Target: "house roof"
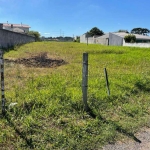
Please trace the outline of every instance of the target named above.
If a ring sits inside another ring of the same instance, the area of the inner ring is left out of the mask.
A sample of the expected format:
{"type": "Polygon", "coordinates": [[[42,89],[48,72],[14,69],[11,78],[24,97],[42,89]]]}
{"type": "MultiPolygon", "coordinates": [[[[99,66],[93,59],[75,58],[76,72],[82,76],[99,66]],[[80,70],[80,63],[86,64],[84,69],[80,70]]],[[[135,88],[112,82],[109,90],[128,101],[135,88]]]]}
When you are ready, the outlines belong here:
{"type": "Polygon", "coordinates": [[[96,38],[109,38],[109,33],[107,33],[103,35],[96,38]]]}
{"type": "Polygon", "coordinates": [[[12,24],[14,28],[15,27],[19,27],[30,28],[30,26],[29,25],[21,24],[17,24],[5,23],[0,23],[4,26],[7,27],[11,27],[12,24]]]}
{"type": "MultiPolygon", "coordinates": [[[[136,36],[136,39],[143,40],[150,40],[150,36],[146,36],[137,34],[131,34],[136,36]]],[[[123,38],[127,35],[130,35],[127,33],[121,32],[117,32],[115,33],[111,33],[117,35],[123,38]]]]}

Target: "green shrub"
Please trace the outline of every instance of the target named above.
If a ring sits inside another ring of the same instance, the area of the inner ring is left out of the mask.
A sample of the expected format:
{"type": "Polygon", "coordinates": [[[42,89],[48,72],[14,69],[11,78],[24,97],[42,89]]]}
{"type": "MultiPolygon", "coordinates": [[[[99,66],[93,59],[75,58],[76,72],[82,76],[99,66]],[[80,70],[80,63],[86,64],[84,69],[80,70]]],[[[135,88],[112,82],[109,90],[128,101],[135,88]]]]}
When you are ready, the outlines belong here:
{"type": "Polygon", "coordinates": [[[136,36],[131,34],[127,35],[124,37],[125,42],[130,43],[135,43],[136,41],[136,36]]]}
{"type": "Polygon", "coordinates": [[[75,40],[73,41],[76,42],[80,43],[80,37],[79,37],[75,40]]]}
{"type": "Polygon", "coordinates": [[[76,41],[76,42],[80,43],[80,39],[79,37],[76,41]]]}

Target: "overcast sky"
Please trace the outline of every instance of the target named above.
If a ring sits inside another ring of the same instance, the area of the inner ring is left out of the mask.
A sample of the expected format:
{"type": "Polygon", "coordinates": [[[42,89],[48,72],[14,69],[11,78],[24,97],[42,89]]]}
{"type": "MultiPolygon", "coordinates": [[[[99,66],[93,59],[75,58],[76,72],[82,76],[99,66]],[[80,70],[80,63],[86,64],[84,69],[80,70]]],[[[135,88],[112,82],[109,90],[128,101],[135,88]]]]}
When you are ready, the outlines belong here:
{"type": "Polygon", "coordinates": [[[105,33],[110,32],[118,31],[120,29],[128,30],[129,31],[134,28],[137,27],[147,28],[150,29],[150,0],[0,0],[0,22],[3,23],[9,22],[10,23],[18,24],[22,23],[31,26],[30,30],[34,30],[39,32],[43,36],[74,36],[83,34],[88,31],[93,27],[97,27],[105,32],[105,33]]]}

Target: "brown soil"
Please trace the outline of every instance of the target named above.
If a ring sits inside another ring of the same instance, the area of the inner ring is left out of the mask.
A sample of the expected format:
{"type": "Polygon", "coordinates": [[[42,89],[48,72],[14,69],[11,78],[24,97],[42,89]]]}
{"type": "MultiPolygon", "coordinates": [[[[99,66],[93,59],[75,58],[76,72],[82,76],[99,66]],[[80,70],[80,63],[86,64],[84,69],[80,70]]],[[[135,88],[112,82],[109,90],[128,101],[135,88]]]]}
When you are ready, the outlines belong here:
{"type": "Polygon", "coordinates": [[[20,58],[15,60],[11,59],[4,59],[4,61],[8,63],[12,63],[21,64],[27,67],[31,67],[44,68],[52,68],[60,66],[66,64],[66,63],[63,59],[59,59],[49,58],[46,56],[36,55],[38,56],[33,56],[29,58],[20,58]]]}
{"type": "Polygon", "coordinates": [[[135,135],[136,137],[136,138],[140,140],[140,142],[136,142],[136,141],[130,139],[126,141],[122,142],[118,142],[114,144],[110,144],[105,146],[104,148],[103,146],[103,150],[150,150],[150,128],[143,128],[140,132],[135,135]]]}

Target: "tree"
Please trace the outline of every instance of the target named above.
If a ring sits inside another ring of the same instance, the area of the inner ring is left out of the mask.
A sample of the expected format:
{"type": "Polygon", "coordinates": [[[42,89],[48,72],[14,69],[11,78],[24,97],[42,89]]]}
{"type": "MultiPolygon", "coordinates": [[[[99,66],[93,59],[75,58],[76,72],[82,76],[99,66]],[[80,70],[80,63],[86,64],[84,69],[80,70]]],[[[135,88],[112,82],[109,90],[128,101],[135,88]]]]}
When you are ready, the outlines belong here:
{"type": "Polygon", "coordinates": [[[104,35],[104,32],[96,27],[93,27],[88,33],[88,35],[92,36],[96,35],[100,35],[100,36],[104,35]]]}
{"type": "Polygon", "coordinates": [[[136,34],[147,35],[149,32],[150,34],[150,30],[146,28],[133,28],[131,31],[132,34],[136,34]]]}
{"type": "Polygon", "coordinates": [[[28,35],[31,35],[35,37],[35,41],[40,41],[40,33],[37,31],[30,31],[29,30],[28,35]]]}
{"type": "Polygon", "coordinates": [[[120,32],[129,33],[128,30],[124,30],[121,29],[117,31],[120,32]]]}

